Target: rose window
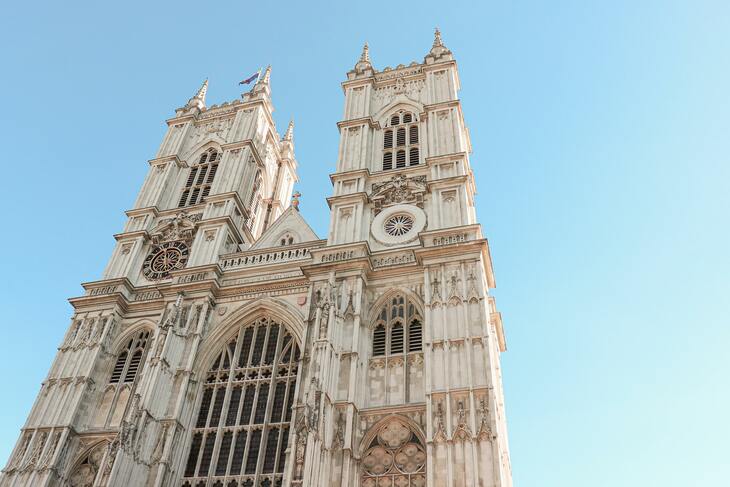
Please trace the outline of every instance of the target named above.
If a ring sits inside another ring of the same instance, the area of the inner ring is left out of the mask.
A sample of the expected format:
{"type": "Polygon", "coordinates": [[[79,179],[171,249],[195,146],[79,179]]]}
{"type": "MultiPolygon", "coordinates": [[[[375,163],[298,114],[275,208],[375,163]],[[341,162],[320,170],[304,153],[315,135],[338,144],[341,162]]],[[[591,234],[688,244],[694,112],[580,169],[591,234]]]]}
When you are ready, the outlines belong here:
{"type": "Polygon", "coordinates": [[[414,220],[410,215],[404,214],[399,214],[391,217],[385,222],[384,227],[386,233],[392,236],[401,236],[406,234],[413,228],[414,220]]]}
{"type": "Polygon", "coordinates": [[[422,442],[404,423],[394,420],[382,428],[373,441],[363,457],[362,464],[364,471],[362,481],[363,487],[424,487],[426,482],[425,472],[426,454],[422,442]]]}

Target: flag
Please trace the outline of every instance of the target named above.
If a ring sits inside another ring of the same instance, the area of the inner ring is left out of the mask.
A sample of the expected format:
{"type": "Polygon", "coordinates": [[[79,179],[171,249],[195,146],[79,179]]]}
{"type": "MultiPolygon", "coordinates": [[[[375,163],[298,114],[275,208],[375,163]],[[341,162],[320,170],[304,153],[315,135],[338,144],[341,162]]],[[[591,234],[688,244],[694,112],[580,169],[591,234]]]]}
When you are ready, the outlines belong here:
{"type": "Polygon", "coordinates": [[[260,70],[259,72],[257,72],[248,78],[239,82],[239,85],[248,84],[249,84],[258,78],[260,74],[260,70]]]}

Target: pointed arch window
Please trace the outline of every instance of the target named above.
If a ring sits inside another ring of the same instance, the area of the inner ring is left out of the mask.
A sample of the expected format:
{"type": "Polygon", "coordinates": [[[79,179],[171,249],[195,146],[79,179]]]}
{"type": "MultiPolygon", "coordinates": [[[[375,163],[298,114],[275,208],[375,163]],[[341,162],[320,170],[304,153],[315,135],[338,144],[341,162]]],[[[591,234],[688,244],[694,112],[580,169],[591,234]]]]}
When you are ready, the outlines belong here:
{"type": "Polygon", "coordinates": [[[390,117],[389,123],[384,132],[383,143],[383,155],[382,170],[400,169],[420,164],[419,129],[418,122],[415,115],[409,112],[401,111],[390,117]]]}
{"type": "Polygon", "coordinates": [[[177,207],[182,207],[194,205],[203,202],[205,198],[209,195],[211,187],[217,171],[221,155],[216,149],[210,148],[201,155],[196,165],[191,168],[177,207]]]}
{"type": "Polygon", "coordinates": [[[380,357],[422,351],[422,321],[421,316],[415,305],[402,294],[398,294],[389,299],[381,308],[373,332],[373,357],[380,357]]]}
{"type": "Polygon", "coordinates": [[[101,398],[101,403],[96,409],[91,421],[91,428],[102,428],[117,427],[121,421],[127,405],[133,393],[140,376],[150,341],[150,332],[147,328],[135,333],[125,344],[122,350],[117,354],[109,380],[101,398]]]}
{"type": "Polygon", "coordinates": [[[300,353],[296,341],[283,324],[265,317],[240,327],[236,336],[223,348],[207,374],[203,388],[202,398],[194,422],[182,487],[196,487],[200,485],[229,485],[243,486],[254,485],[282,486],[300,353]]]}
{"type": "Polygon", "coordinates": [[[128,341],[126,347],[118,354],[109,382],[110,384],[125,383],[132,383],[136,378],[140,368],[149,338],[149,330],[143,330],[138,333],[128,341]]]}

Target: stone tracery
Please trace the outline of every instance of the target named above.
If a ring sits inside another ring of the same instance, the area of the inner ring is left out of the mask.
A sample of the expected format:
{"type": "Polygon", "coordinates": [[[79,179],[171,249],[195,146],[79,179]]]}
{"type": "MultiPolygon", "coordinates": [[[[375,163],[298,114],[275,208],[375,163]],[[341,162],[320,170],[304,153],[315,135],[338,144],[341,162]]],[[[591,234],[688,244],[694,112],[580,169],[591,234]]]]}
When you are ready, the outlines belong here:
{"type": "Polygon", "coordinates": [[[381,427],[371,442],[363,457],[362,464],[362,487],[420,487],[425,485],[426,481],[425,473],[426,453],[422,441],[404,422],[398,419],[393,419],[381,427]]]}

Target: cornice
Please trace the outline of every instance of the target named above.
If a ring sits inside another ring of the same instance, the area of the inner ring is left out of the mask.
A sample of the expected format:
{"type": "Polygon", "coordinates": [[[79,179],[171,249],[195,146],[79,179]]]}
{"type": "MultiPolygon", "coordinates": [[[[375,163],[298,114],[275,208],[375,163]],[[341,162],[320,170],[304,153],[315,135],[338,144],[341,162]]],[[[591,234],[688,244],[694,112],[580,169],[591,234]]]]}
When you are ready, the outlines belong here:
{"type": "Polygon", "coordinates": [[[362,169],[356,169],[347,171],[331,173],[329,176],[331,183],[334,184],[338,180],[344,179],[361,176],[368,177],[371,175],[370,169],[364,168],[362,169]]]}
{"type": "Polygon", "coordinates": [[[458,175],[445,178],[436,179],[427,181],[427,187],[429,192],[434,188],[449,185],[456,183],[465,183],[469,182],[469,175],[458,175]]]}
{"type": "Polygon", "coordinates": [[[77,312],[89,308],[97,308],[101,306],[117,306],[121,312],[126,313],[128,310],[129,301],[120,293],[116,292],[117,293],[94,296],[84,296],[68,299],[69,302],[77,312]]]}
{"type": "Polygon", "coordinates": [[[373,75],[367,76],[357,77],[352,79],[348,79],[340,83],[344,94],[348,88],[354,88],[360,86],[374,85],[375,81],[375,74],[373,69],[373,75]]]}
{"type": "Polygon", "coordinates": [[[153,166],[165,164],[169,162],[175,163],[177,167],[184,167],[184,162],[179,159],[177,155],[170,155],[162,157],[151,159],[148,162],[150,166],[153,166]]]}
{"type": "Polygon", "coordinates": [[[217,296],[220,286],[219,282],[223,272],[218,263],[210,264],[186,268],[169,272],[173,282],[166,289],[160,289],[160,292],[166,297],[172,297],[183,291],[187,293],[199,291],[210,293],[211,296],[217,296]]]}
{"type": "Polygon", "coordinates": [[[128,217],[143,216],[151,213],[153,217],[157,217],[159,213],[158,207],[154,206],[146,207],[134,209],[127,210],[125,213],[128,217]]]}
{"type": "Polygon", "coordinates": [[[305,276],[312,278],[316,276],[321,276],[329,272],[333,269],[341,270],[352,269],[359,269],[365,272],[372,270],[370,264],[369,257],[371,253],[369,245],[367,241],[349,243],[336,245],[310,250],[314,262],[309,265],[303,265],[301,268],[305,276]]]}
{"type": "Polygon", "coordinates": [[[455,67],[458,73],[458,69],[456,61],[452,59],[448,60],[438,61],[430,64],[426,63],[422,64],[424,72],[437,71],[444,69],[446,67],[455,67]]]}
{"type": "Polygon", "coordinates": [[[461,113],[461,103],[459,98],[454,100],[449,100],[432,104],[424,105],[424,112],[428,113],[429,112],[441,109],[448,108],[458,108],[461,113]]]}
{"type": "Polygon", "coordinates": [[[331,209],[333,203],[361,202],[366,203],[368,202],[368,197],[367,193],[363,192],[358,192],[354,193],[349,193],[345,195],[333,196],[326,198],[329,208],[331,209]]]}
{"type": "Polygon", "coordinates": [[[467,158],[468,154],[463,151],[457,152],[426,157],[425,160],[426,165],[435,164],[445,162],[455,162],[467,158]]]}
{"type": "Polygon", "coordinates": [[[228,143],[221,145],[221,151],[231,151],[237,149],[241,149],[245,147],[254,146],[252,139],[244,139],[244,140],[228,143]]]}
{"type": "Polygon", "coordinates": [[[372,119],[369,115],[368,117],[361,117],[356,119],[352,119],[344,120],[337,122],[337,125],[340,129],[353,126],[359,126],[367,124],[372,128],[376,129],[380,129],[380,123],[372,119]]]}
{"type": "Polygon", "coordinates": [[[175,124],[179,124],[188,122],[195,121],[196,118],[194,114],[190,113],[189,114],[178,116],[173,117],[166,120],[165,121],[168,126],[175,124]]]}
{"type": "Polygon", "coordinates": [[[113,235],[114,239],[118,241],[129,240],[137,238],[142,236],[146,241],[149,237],[149,233],[145,230],[137,230],[135,231],[118,233],[113,235]]]}

